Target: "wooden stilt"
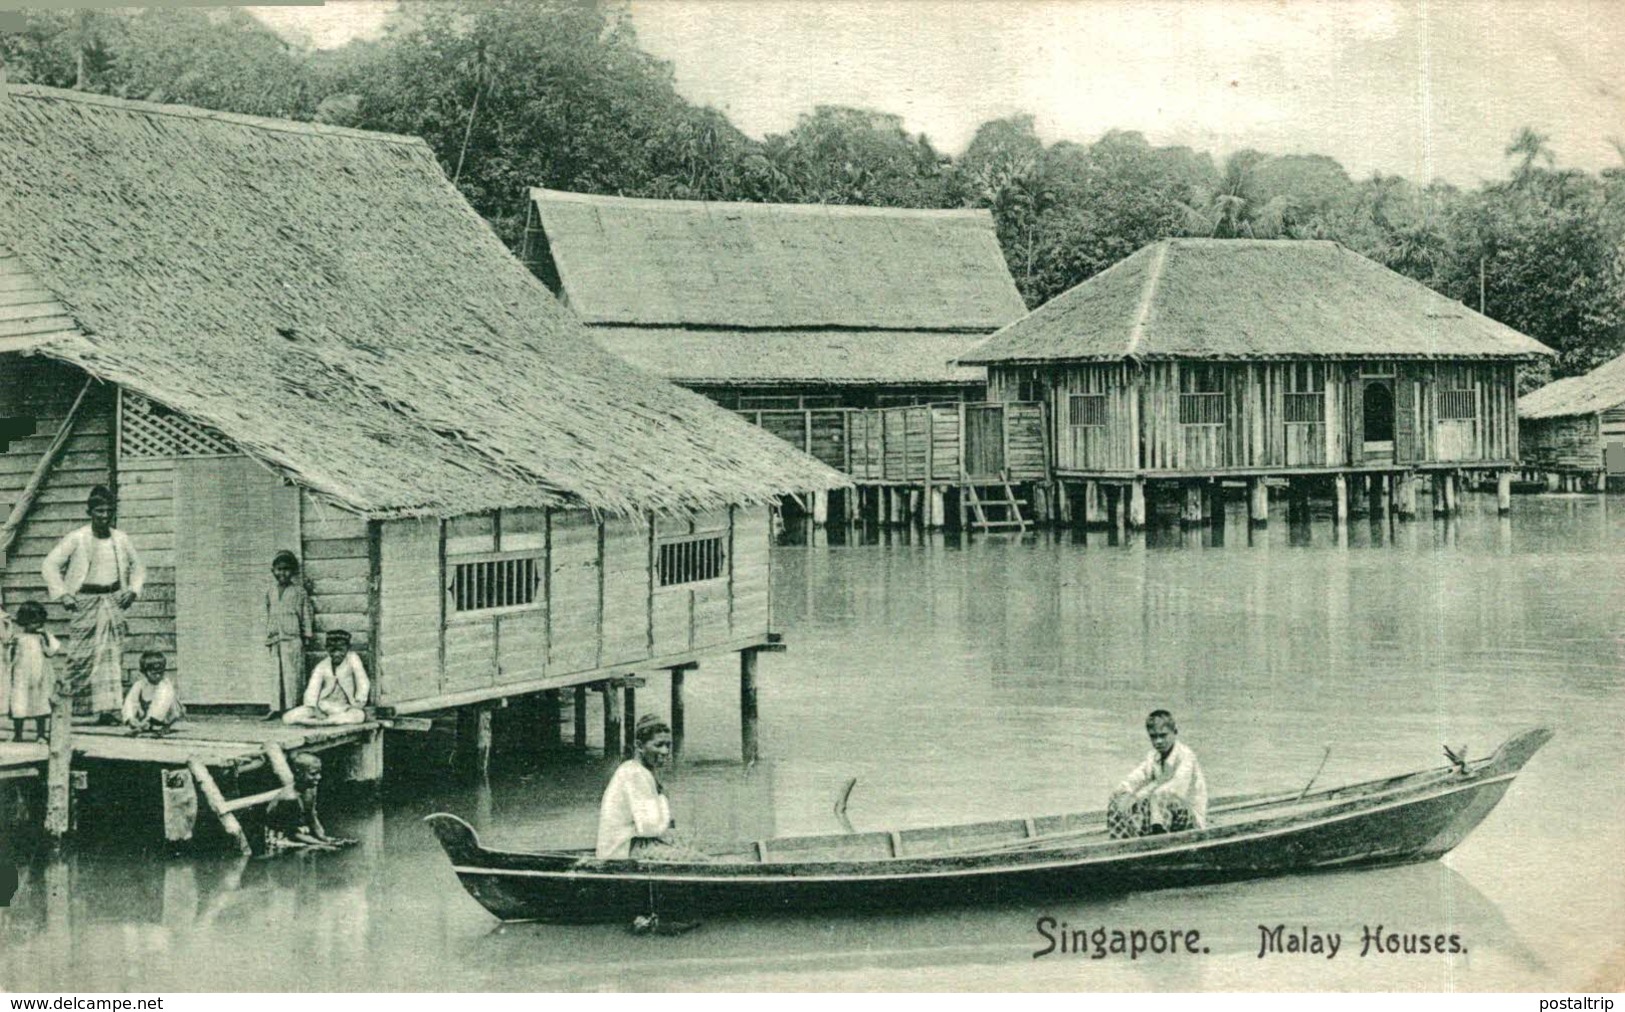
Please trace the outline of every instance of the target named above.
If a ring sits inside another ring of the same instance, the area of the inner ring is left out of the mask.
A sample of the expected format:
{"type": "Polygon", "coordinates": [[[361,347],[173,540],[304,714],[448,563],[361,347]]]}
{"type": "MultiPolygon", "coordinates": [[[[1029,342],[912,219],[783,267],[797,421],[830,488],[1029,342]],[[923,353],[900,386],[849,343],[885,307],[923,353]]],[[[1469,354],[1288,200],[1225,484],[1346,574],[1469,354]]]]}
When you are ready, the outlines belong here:
{"type": "Polygon", "coordinates": [[[241,855],[251,854],[251,847],[241,824],[232,812],[212,775],[200,760],[190,759],[187,765],[199,790],[224,831],[234,840],[241,855]]]}
{"type": "Polygon", "coordinates": [[[588,688],[584,685],[579,685],[574,688],[574,712],[573,745],[579,749],[586,749],[588,742],[588,688]]]}
{"type": "Polygon", "coordinates": [[[1407,472],[1397,477],[1395,496],[1395,511],[1401,519],[1413,519],[1416,514],[1416,508],[1417,478],[1413,472],[1407,472]]]}
{"type": "Polygon", "coordinates": [[[741,747],[742,761],[747,764],[755,763],[759,756],[757,680],[758,651],[752,647],[740,651],[740,691],[741,747]]]}
{"type": "Polygon", "coordinates": [[[545,750],[556,750],[561,747],[562,740],[561,717],[561,700],[559,690],[546,690],[541,695],[539,710],[541,725],[541,747],[545,750]]]}
{"type": "Polygon", "coordinates": [[[624,700],[623,722],[624,732],[623,754],[629,756],[634,755],[635,749],[637,716],[636,686],[628,679],[623,688],[624,700]]]}
{"type": "Polygon", "coordinates": [[[1456,515],[1459,511],[1459,501],[1458,476],[1454,471],[1443,474],[1444,490],[1444,499],[1446,515],[1456,515]]]}
{"type": "Polygon", "coordinates": [[[811,503],[812,521],[815,526],[823,526],[827,524],[829,508],[829,492],[825,491],[811,492],[811,503]]]}
{"type": "Polygon", "coordinates": [[[1499,514],[1508,514],[1511,510],[1511,499],[1512,473],[1508,471],[1502,471],[1497,474],[1497,509],[1499,514]]]}
{"type": "Polygon", "coordinates": [[[1099,482],[1089,481],[1083,484],[1083,519],[1086,527],[1110,522],[1103,486],[1099,482]]]}
{"type": "Polygon", "coordinates": [[[618,687],[612,680],[599,683],[603,701],[603,748],[606,756],[622,756],[622,720],[618,687]]]}
{"type": "Polygon", "coordinates": [[[1184,485],[1184,501],[1181,517],[1181,526],[1190,527],[1199,526],[1203,521],[1203,502],[1204,494],[1203,483],[1199,481],[1187,481],[1184,485]]]}
{"type": "Polygon", "coordinates": [[[1335,523],[1339,525],[1346,525],[1349,517],[1349,497],[1348,478],[1345,474],[1339,473],[1334,476],[1334,515],[1335,523]]]}
{"type": "Polygon", "coordinates": [[[1372,476],[1376,494],[1376,515],[1385,520],[1392,511],[1393,503],[1393,479],[1391,475],[1384,474],[1372,476]]]}
{"type": "Polygon", "coordinates": [[[928,494],[929,504],[928,526],[932,529],[940,529],[946,524],[946,494],[944,488],[939,485],[933,485],[930,489],[928,494]]]}
{"type": "Polygon", "coordinates": [[[68,832],[71,824],[70,817],[72,735],[71,714],[72,700],[65,692],[56,691],[52,693],[51,720],[48,745],[46,807],[44,825],[47,835],[54,841],[60,841],[68,832]]]}
{"type": "Polygon", "coordinates": [[[670,702],[669,715],[673,744],[673,758],[679,757],[682,751],[685,737],[685,717],[684,684],[686,671],[695,665],[673,667],[670,671],[670,702]]]}
{"type": "Polygon", "coordinates": [[[1132,481],[1129,490],[1129,505],[1127,521],[1129,527],[1135,529],[1141,529],[1145,527],[1147,514],[1146,505],[1146,481],[1142,478],[1137,478],[1132,481]]]}
{"type": "Polygon", "coordinates": [[[958,530],[962,532],[967,531],[969,524],[969,512],[968,497],[962,485],[956,491],[958,522],[958,530]]]}
{"type": "Polygon", "coordinates": [[[1249,519],[1250,523],[1260,525],[1267,524],[1269,516],[1269,500],[1267,483],[1263,476],[1257,476],[1248,479],[1248,491],[1249,519]]]}

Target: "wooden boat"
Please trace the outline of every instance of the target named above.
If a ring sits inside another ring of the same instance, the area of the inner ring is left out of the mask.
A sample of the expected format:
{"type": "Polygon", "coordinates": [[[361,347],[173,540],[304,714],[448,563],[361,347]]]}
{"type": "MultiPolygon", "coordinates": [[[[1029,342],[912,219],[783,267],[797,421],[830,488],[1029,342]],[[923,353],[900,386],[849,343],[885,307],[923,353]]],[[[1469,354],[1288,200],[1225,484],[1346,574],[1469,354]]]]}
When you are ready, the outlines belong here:
{"type": "Polygon", "coordinates": [[[1293,792],[1220,798],[1211,803],[1206,829],[1128,839],[1109,839],[1103,811],[893,831],[775,838],[737,848],[706,863],[598,860],[590,850],[515,852],[484,850],[471,826],[452,814],[427,816],[466,891],[499,919],[567,923],[628,920],[652,912],[678,917],[722,911],[894,908],[1036,899],[1046,901],[1282,874],[1431,860],[1451,850],[1490,813],[1529,758],[1550,739],[1552,732],[1538,728],[1513,737],[1486,759],[1309,793],[1293,792]]]}

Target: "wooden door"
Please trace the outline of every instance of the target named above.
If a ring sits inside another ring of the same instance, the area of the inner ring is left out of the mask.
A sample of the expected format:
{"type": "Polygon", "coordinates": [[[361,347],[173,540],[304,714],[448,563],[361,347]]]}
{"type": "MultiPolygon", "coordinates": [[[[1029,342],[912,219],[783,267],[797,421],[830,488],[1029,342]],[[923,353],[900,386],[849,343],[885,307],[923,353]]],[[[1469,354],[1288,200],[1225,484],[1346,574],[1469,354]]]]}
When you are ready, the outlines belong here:
{"type": "Polygon", "coordinates": [[[965,464],[967,477],[997,477],[1005,468],[1004,431],[1004,408],[1000,405],[972,405],[965,408],[965,464]]]}
{"type": "Polygon", "coordinates": [[[271,583],[270,561],[279,549],[299,551],[299,491],[247,456],[179,458],[175,470],[175,550],[177,681],[183,702],[190,704],[269,704],[274,689],[265,642],[265,594],[271,583]]]}

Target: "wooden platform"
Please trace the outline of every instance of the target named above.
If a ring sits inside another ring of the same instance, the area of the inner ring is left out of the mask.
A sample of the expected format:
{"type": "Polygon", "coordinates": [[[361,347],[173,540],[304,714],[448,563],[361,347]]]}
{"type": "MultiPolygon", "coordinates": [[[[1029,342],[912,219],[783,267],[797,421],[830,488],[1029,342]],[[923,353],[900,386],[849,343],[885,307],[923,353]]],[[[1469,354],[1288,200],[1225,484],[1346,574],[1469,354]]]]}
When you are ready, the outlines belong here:
{"type": "MultiPolygon", "coordinates": [[[[329,727],[300,727],[246,717],[206,715],[184,719],[174,732],[164,737],[131,736],[124,727],[75,724],[73,728],[74,761],[91,760],[181,767],[194,758],[213,768],[245,771],[264,765],[266,746],[276,743],[286,752],[317,751],[367,740],[383,726],[377,722],[329,727]]],[[[44,765],[47,747],[31,740],[20,743],[0,740],[0,770],[44,765]]]]}
{"type": "Polygon", "coordinates": [[[0,780],[16,777],[34,776],[38,770],[43,768],[47,760],[47,748],[45,744],[30,740],[25,742],[0,741],[0,780]]]}

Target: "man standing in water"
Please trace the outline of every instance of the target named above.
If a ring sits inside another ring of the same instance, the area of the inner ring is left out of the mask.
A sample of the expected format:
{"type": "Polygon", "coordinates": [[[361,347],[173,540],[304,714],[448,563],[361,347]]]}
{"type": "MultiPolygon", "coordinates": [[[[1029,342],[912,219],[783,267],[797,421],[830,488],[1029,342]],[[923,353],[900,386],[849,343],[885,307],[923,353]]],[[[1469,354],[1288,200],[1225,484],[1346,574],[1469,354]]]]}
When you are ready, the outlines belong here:
{"type": "Polygon", "coordinates": [[[1177,729],[1172,713],[1159,708],[1148,715],[1145,727],[1153,749],[1118,787],[1109,801],[1107,819],[1110,835],[1119,838],[1206,828],[1207,788],[1204,775],[1191,749],[1177,740],[1177,729]]]}
{"type": "Polygon", "coordinates": [[[126,626],[124,612],[141,595],[147,571],[126,534],[112,526],[116,515],[116,498],[106,486],[95,486],[88,496],[87,509],[90,523],[65,535],[43,561],[42,574],[52,599],[60,601],[69,613],[71,641],[67,653],[67,682],[74,695],[74,714],[117,723],[123,702],[122,651],[126,626]]]}

